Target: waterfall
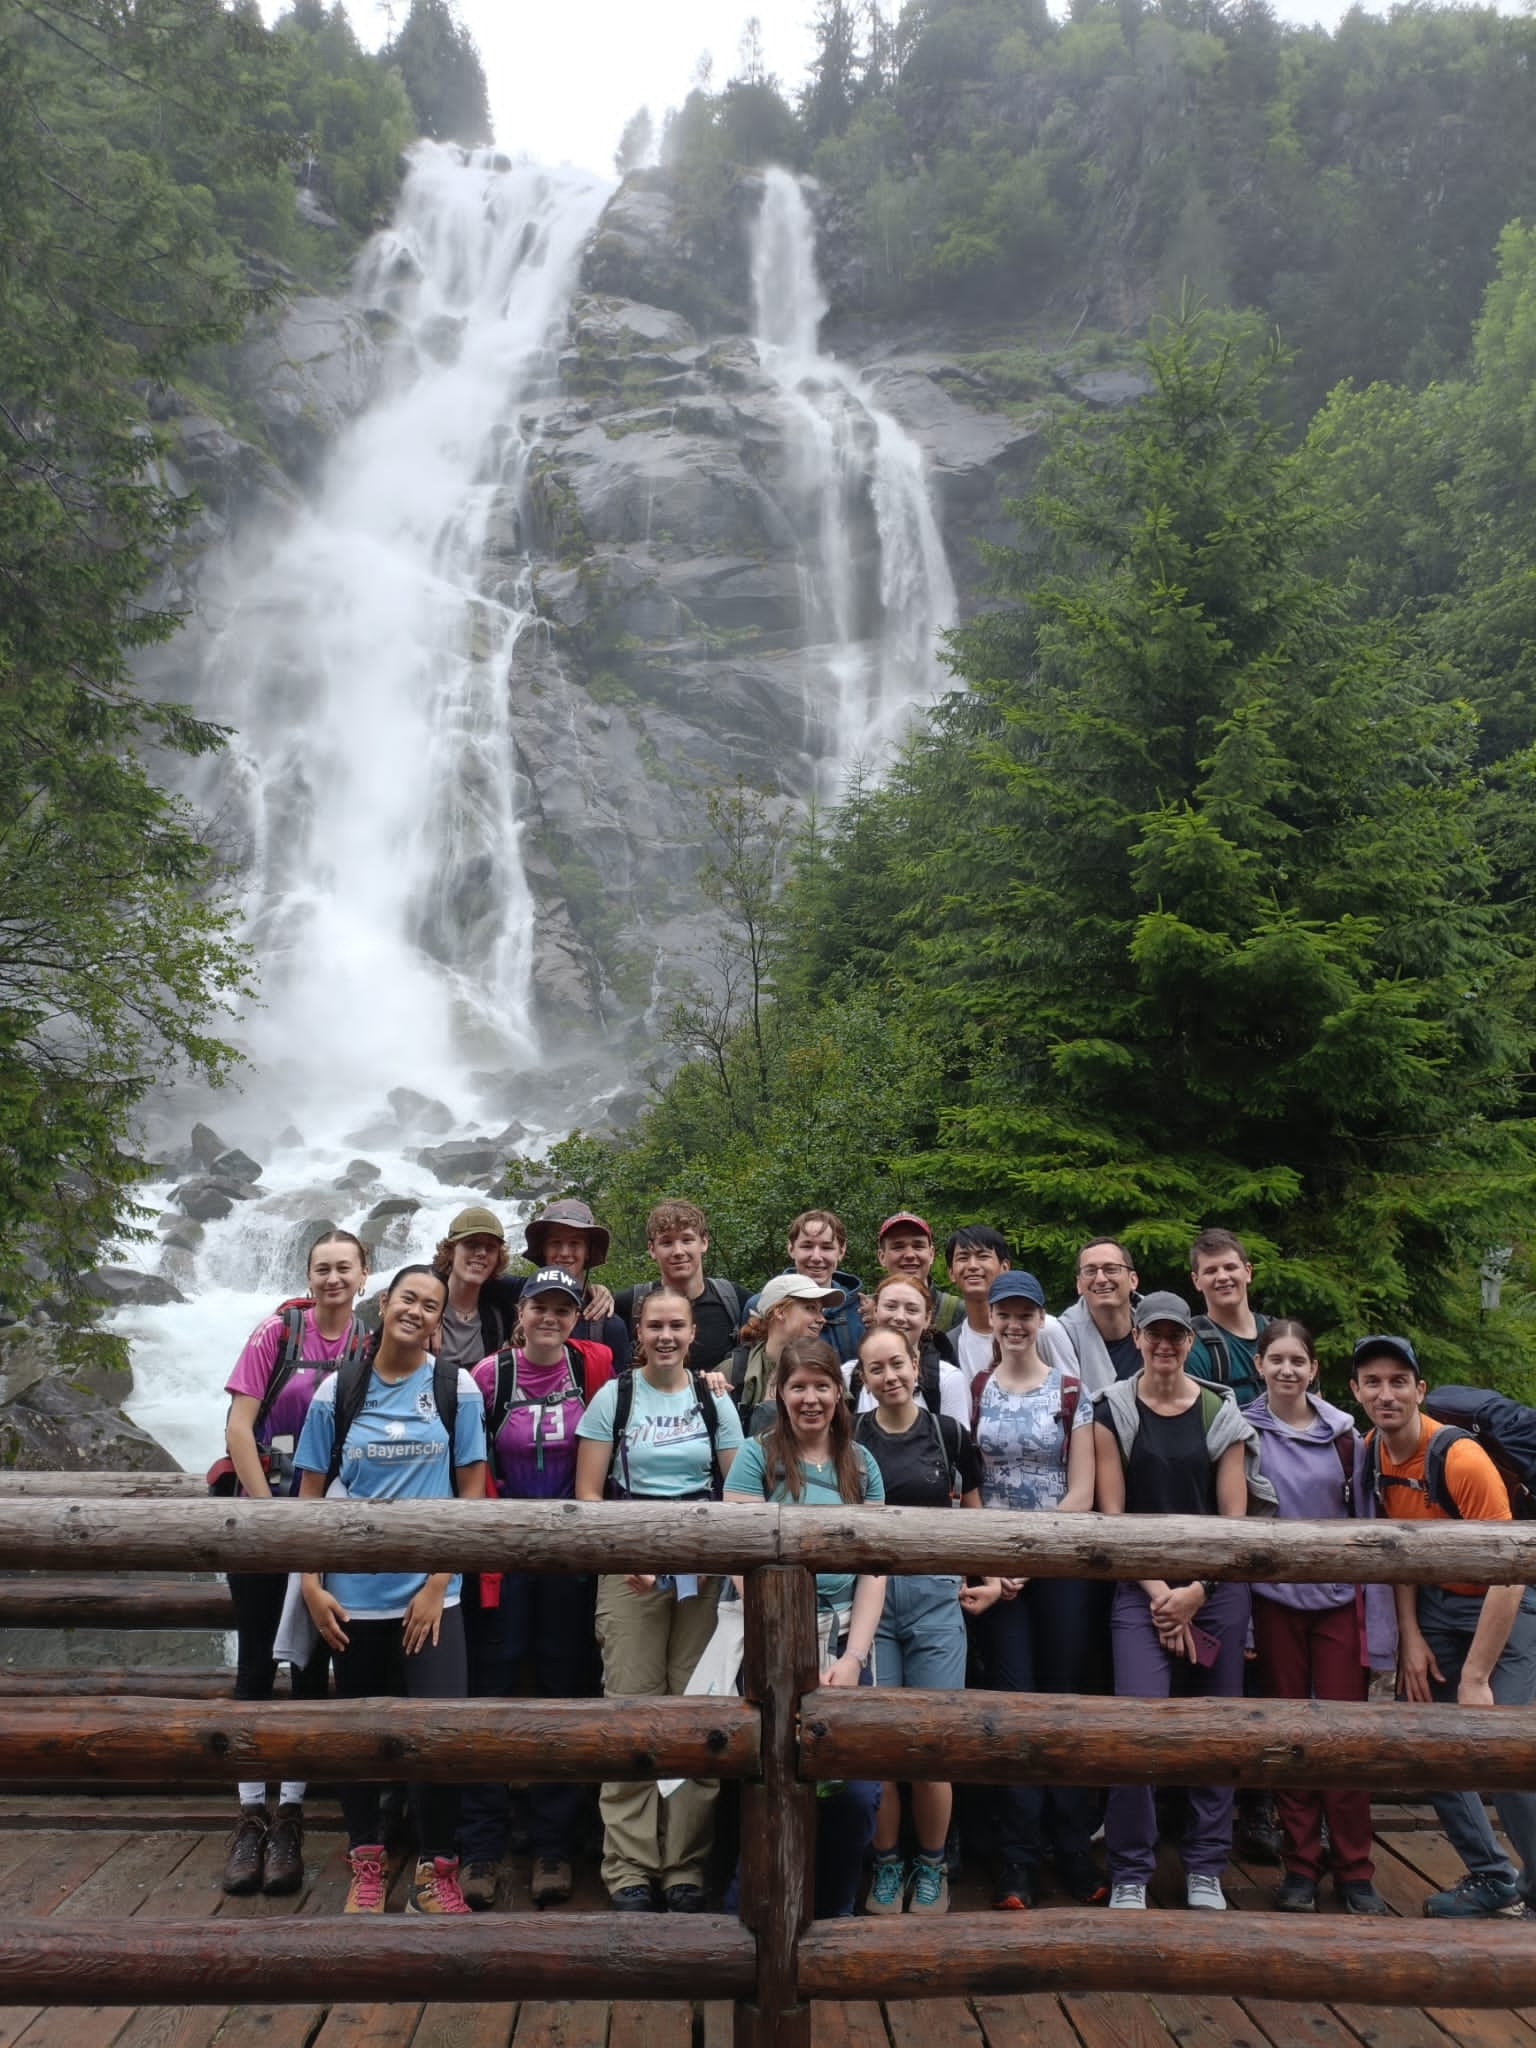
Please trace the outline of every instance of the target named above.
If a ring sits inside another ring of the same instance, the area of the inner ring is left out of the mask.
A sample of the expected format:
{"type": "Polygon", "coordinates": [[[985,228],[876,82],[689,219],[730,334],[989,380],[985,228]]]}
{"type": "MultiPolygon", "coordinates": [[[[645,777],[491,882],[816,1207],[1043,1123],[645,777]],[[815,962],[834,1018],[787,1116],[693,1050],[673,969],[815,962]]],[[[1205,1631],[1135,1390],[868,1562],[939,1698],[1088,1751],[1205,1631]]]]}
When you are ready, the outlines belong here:
{"type": "Polygon", "coordinates": [[[354,293],[414,368],[334,445],[318,494],[259,568],[236,584],[206,671],[205,708],[234,728],[234,808],[248,863],[247,927],[263,972],[262,1002],[243,1035],[263,1093],[311,1136],[356,1120],[358,1096],[408,1084],[462,1107],[464,1072],[478,1065],[527,1066],[537,1053],[530,998],[534,904],[522,870],[510,678],[532,610],[527,569],[486,573],[488,527],[515,534],[531,445],[519,411],[556,384],[554,340],[574,285],[578,256],[607,192],[598,181],[426,143],[416,145],[393,228],[375,238],[360,263],[354,293]]]}
{"type": "Polygon", "coordinates": [[[782,397],[788,428],[789,485],[804,514],[800,570],[808,638],[804,682],[807,749],[818,762],[818,794],[835,799],[857,767],[879,771],[916,711],[931,701],[944,683],[937,656],[938,634],[955,619],[955,590],[925,484],[920,451],[895,420],[876,405],[857,373],[819,351],[819,332],[829,307],[816,270],[814,220],[801,182],[782,168],[769,168],[753,248],[754,337],[760,361],[782,397]]]}

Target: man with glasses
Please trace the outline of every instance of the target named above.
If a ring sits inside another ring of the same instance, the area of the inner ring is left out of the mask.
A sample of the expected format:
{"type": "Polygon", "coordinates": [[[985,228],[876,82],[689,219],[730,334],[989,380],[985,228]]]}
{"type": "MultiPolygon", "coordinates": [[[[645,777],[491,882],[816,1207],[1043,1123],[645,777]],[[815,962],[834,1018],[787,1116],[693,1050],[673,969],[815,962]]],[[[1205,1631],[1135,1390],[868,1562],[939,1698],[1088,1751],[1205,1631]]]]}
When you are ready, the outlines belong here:
{"type": "Polygon", "coordinates": [[[1078,1374],[1087,1393],[1091,1396],[1111,1384],[1132,1378],[1141,1364],[1132,1326],[1132,1309],[1137,1299],[1138,1275],[1128,1250],[1116,1240],[1098,1239],[1083,1246],[1078,1254],[1076,1272],[1077,1299],[1060,1315],[1059,1327],[1073,1346],[1078,1374]]]}

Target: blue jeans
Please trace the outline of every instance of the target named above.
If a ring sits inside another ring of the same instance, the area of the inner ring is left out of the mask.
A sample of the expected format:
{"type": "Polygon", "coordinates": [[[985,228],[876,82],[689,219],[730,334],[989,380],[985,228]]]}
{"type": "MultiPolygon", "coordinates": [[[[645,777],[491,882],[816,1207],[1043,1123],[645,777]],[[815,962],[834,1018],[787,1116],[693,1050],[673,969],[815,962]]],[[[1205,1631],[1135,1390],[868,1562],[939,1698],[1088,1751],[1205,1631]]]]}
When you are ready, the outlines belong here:
{"type": "MultiPolygon", "coordinates": [[[[1493,1802],[1501,1825],[1523,1866],[1518,1873],[1498,1846],[1481,1796],[1471,1790],[1431,1793],[1439,1822],[1470,1874],[1489,1874],[1518,1885],[1527,1898],[1536,1897],[1536,1792],[1509,1790],[1494,1793],[1493,1802]]],[[[1444,1681],[1430,1680],[1434,1700],[1455,1703],[1460,1676],[1481,1613],[1482,1597],[1450,1593],[1440,1587],[1420,1587],[1417,1602],[1419,1624],[1444,1681]]],[[[1505,1645],[1489,1680],[1496,1705],[1529,1705],[1536,1699],[1536,1594],[1527,1589],[1505,1645]]]]}
{"type": "MultiPolygon", "coordinates": [[[[981,1616],[978,1636],[984,1683],[988,1689],[1021,1693],[1069,1694],[1086,1691],[1097,1650],[1102,1605],[1094,1585],[1063,1579],[1029,1580],[1013,1601],[1000,1601],[981,1616]]],[[[1086,1788],[1014,1784],[990,1789],[995,1806],[995,1847],[999,1866],[1037,1869],[1047,1849],[1065,1870],[1091,1859],[1090,1839],[1096,1824],[1096,1796],[1086,1788]]]]}
{"type": "MultiPolygon", "coordinates": [[[[520,1667],[531,1654],[538,1696],[546,1698],[586,1697],[592,1694],[595,1662],[593,1606],[595,1582],[592,1578],[508,1573],[502,1577],[499,1606],[485,1609],[480,1606],[478,1577],[465,1574],[463,1600],[471,1698],[511,1698],[520,1694],[520,1667]]],[[[467,1784],[462,1791],[459,1849],[464,1861],[497,1862],[507,1849],[511,1803],[506,1783],[467,1784]]],[[[568,1783],[533,1783],[527,1790],[530,1844],[533,1857],[570,1861],[582,1787],[568,1783]]]]}

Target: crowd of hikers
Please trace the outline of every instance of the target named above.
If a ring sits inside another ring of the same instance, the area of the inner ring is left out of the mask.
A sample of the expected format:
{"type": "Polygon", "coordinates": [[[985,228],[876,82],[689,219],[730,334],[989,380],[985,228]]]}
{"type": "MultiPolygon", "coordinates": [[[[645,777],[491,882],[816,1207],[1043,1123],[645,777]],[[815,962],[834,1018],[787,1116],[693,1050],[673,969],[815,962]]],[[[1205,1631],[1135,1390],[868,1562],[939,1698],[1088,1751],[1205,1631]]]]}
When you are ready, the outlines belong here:
{"type": "MultiPolygon", "coordinates": [[[[367,1302],[368,1252],[354,1235],[329,1229],[309,1248],[304,1294],[262,1321],[230,1374],[227,1453],[209,1483],[250,1497],[692,1499],[1066,1513],[1509,1519],[1510,1488],[1474,1432],[1431,1418],[1415,1346],[1403,1335],[1365,1334],[1353,1345],[1350,1390],[1368,1429],[1320,1396],[1315,1344],[1304,1324],[1250,1307],[1251,1261],[1230,1230],[1204,1229],[1190,1248],[1190,1292],[1140,1291],[1133,1256],[1111,1237],[1081,1246],[1074,1298],[1058,1316],[991,1226],[957,1228],[942,1248],[950,1289],[934,1286],[934,1233],[910,1211],[880,1225],[874,1285],[847,1269],[846,1230],[830,1210],[806,1210],[787,1227],[787,1266],[752,1295],[708,1270],[708,1223],[688,1200],[661,1201],[647,1219],[655,1278],[613,1295],[596,1280],[610,1237],[583,1202],[561,1199],[527,1223],[518,1276],[501,1219],[481,1205],[455,1215],[430,1264],[404,1266],[367,1302]]],[[[1122,1581],[819,1574],[816,1583],[824,1685],[1365,1701],[1375,1672],[1409,1701],[1526,1704],[1536,1697],[1536,1593],[1518,1586],[1122,1581]]],[[[1221,1911],[1230,1856],[1281,1866],[1274,1906],[1314,1912],[1326,1876],[1348,1912],[1379,1916],[1368,1793],[1350,1788],[1237,1799],[1230,1787],[1007,1786],[959,1804],[947,1784],[819,1786],[816,1914],[944,1913],[958,1859],[989,1869],[998,1908],[1029,1909],[1046,1881],[1082,1904],[1145,1909],[1162,1829],[1177,1829],[1188,1906],[1221,1911]]],[[[239,1699],[270,1699],[282,1661],[300,1698],[403,1695],[419,1698],[676,1694],[740,1641],[730,1579],[665,1571],[599,1576],[340,1571],[232,1576],[239,1699]]],[[[527,1847],[535,1906],[571,1896],[585,1795],[567,1784],[408,1787],[417,1858],[406,1910],[454,1914],[494,1907],[509,1846],[527,1847]]],[[[693,1913],[734,1894],[729,1822],[713,1780],[603,1784],[601,1879],[615,1911],[693,1913]]],[[[1529,1917],[1536,1892],[1536,1791],[1503,1791],[1494,1799],[1508,1854],[1475,1792],[1438,1793],[1434,1807],[1466,1873],[1423,1905],[1431,1917],[1529,1917]]],[[[223,1881],[229,1893],[287,1893],[303,1884],[303,1785],[244,1783],[223,1881]]],[[[385,1910],[385,1787],[346,1787],[350,1913],[385,1910]]]]}

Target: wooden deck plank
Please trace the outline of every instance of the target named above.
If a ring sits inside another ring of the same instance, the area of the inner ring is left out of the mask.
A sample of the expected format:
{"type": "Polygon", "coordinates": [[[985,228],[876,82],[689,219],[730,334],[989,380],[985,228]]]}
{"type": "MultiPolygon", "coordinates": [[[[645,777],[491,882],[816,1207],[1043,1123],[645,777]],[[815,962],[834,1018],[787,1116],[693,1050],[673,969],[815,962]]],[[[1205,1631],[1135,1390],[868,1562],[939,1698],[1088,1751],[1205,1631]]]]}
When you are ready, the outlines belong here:
{"type": "Polygon", "coordinates": [[[408,2048],[422,2012],[420,2005],[381,2004],[377,2005],[333,2005],[315,2039],[314,2048],[408,2048]]]}
{"type": "Polygon", "coordinates": [[[1496,2010],[1431,2008],[1427,2015],[1461,2048],[1536,2048],[1536,2031],[1514,2011],[1496,2010]]]}
{"type": "Polygon", "coordinates": [[[703,2003],[701,2017],[701,2048],[732,2048],[734,2033],[734,2006],[728,2000],[711,2000],[703,2003]]]}
{"type": "Polygon", "coordinates": [[[529,2001],[521,2004],[514,2039],[515,2048],[606,2048],[610,2008],[606,2001],[572,2001],[564,2003],[529,2001]]]}
{"type": "MultiPolygon", "coordinates": [[[[226,2007],[145,2007],[137,2009],[117,2040],[116,2048],[209,2048],[233,2015],[226,2007]]],[[[295,2048],[302,2048],[303,2036],[295,2048]]]]}
{"type": "Polygon", "coordinates": [[[1274,2048],[1357,2048],[1356,2035],[1326,2005],[1294,2003],[1244,1998],[1239,2002],[1274,2048]]]}
{"type": "Polygon", "coordinates": [[[915,2001],[889,2002],[884,2007],[892,2048],[984,2048],[983,2038],[975,2017],[963,1998],[940,1998],[915,2001]]]}
{"type": "Polygon", "coordinates": [[[132,2008],[93,2007],[57,2007],[43,2010],[19,2038],[18,2048],[110,2048],[134,2014],[132,2008]]]}
{"type": "MultiPolygon", "coordinates": [[[[817,2002],[812,2005],[812,2048],[890,2048],[882,2007],[876,2001],[853,2001],[846,2003],[817,2002]]],[[[728,2037],[724,2048],[729,2048],[728,2037]]]]}
{"type": "Polygon", "coordinates": [[[191,1852],[147,1888],[133,1916],[151,1919],[199,1919],[211,1916],[222,1897],[221,1880],[227,1854],[225,1838],[205,1835],[195,1841],[191,1852]]]}
{"type": "Polygon", "coordinates": [[[423,2008],[411,2048],[509,2048],[519,2008],[514,2004],[465,2004],[437,2003],[423,2008]]]}
{"type": "Polygon", "coordinates": [[[1248,2013],[1235,2001],[1227,1998],[1155,1994],[1150,2002],[1166,2030],[1182,2048],[1272,2048],[1269,2039],[1248,2013]]]}
{"type": "Polygon", "coordinates": [[[1333,2008],[1367,2048],[1450,2048],[1449,2037],[1422,2012],[1409,2008],[1387,2008],[1341,2004],[1333,2008]]]}
{"type": "Polygon", "coordinates": [[[988,2048],[1079,2048],[1077,2036],[1054,1995],[1040,1993],[975,1997],[971,2003],[988,2048]]]}
{"type": "Polygon", "coordinates": [[[1079,1994],[1063,1993],[1061,2004],[1085,2048],[1169,2048],[1170,2037],[1148,2001],[1132,1994],[1095,1992],[1079,1994]]]}
{"type": "Polygon", "coordinates": [[[691,2048],[693,2024],[693,2007],[685,2001],[616,2003],[612,2009],[607,2048],[691,2048]]]}
{"type": "Polygon", "coordinates": [[[34,1918],[52,1914],[73,1891],[105,1863],[121,1847],[126,1837],[113,1833],[86,1834],[50,1832],[31,1836],[32,1853],[8,1874],[4,1888],[6,1917],[34,1918]]]}
{"type": "Polygon", "coordinates": [[[193,1853],[200,1838],[190,1833],[152,1833],[124,1837],[122,1845],[55,1907],[53,1917],[62,1919],[109,1918],[131,1915],[149,1894],[178,1864],[193,1853]]]}

